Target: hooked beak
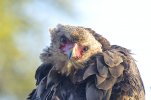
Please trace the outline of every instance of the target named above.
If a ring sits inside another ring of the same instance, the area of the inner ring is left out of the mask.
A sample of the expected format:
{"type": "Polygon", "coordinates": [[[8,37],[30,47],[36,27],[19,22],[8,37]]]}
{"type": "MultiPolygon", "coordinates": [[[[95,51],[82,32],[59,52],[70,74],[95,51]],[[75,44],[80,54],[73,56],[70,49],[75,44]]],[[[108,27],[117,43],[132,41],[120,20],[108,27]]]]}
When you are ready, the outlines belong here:
{"type": "Polygon", "coordinates": [[[69,60],[70,59],[77,59],[81,57],[81,48],[77,45],[79,44],[74,43],[76,44],[66,44],[66,45],[63,50],[64,52],[64,54],[66,54],[69,60]]]}

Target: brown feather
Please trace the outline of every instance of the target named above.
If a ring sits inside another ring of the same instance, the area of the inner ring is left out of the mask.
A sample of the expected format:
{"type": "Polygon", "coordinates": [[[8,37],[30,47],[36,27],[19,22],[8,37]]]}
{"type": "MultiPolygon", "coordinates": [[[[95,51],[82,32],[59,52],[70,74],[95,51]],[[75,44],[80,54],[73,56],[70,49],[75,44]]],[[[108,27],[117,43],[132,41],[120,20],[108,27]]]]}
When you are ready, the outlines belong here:
{"type": "Polygon", "coordinates": [[[110,45],[108,40],[91,29],[77,26],[63,25],[59,24],[56,28],[49,30],[51,35],[51,46],[44,50],[44,52],[40,55],[41,61],[42,59],[43,64],[37,69],[35,77],[37,81],[37,86],[35,90],[30,94],[29,100],[145,100],[145,92],[142,80],[134,59],[131,55],[130,50],[120,46],[116,45],[110,45]],[[68,57],[62,53],[59,47],[61,43],[59,39],[63,35],[72,43],[76,43],[81,46],[87,46],[89,47],[87,51],[82,53],[82,57],[75,59],[68,59],[68,57]]]}

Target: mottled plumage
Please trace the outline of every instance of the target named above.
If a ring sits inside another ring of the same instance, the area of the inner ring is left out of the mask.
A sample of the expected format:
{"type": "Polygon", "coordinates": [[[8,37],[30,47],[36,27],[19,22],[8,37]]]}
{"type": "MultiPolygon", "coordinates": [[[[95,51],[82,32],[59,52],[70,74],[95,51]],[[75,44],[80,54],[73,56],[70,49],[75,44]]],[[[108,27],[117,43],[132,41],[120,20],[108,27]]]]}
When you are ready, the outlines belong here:
{"type": "Polygon", "coordinates": [[[91,29],[82,27],[65,25],[59,25],[55,29],[49,30],[51,34],[51,46],[45,49],[43,53],[40,56],[42,61],[42,65],[37,69],[35,76],[36,80],[37,80],[36,85],[37,86],[29,96],[28,99],[31,100],[145,100],[145,92],[143,84],[141,77],[134,60],[129,50],[123,47],[116,45],[110,45],[109,41],[91,29]]]}

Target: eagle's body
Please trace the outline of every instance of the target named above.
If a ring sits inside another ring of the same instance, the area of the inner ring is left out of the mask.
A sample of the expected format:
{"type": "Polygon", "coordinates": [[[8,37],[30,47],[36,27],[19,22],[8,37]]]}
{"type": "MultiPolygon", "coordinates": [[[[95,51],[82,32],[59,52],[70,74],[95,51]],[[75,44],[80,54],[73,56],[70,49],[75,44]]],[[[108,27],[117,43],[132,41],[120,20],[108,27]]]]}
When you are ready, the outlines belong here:
{"type": "Polygon", "coordinates": [[[116,45],[112,45],[103,37],[92,30],[88,28],[79,27],[64,25],[58,25],[58,27],[50,31],[52,40],[51,46],[44,50],[40,57],[43,63],[37,70],[35,77],[37,81],[37,88],[33,90],[28,99],[31,100],[145,100],[145,92],[143,84],[141,79],[140,74],[135,63],[135,61],[130,54],[130,51],[125,48],[116,45]]]}

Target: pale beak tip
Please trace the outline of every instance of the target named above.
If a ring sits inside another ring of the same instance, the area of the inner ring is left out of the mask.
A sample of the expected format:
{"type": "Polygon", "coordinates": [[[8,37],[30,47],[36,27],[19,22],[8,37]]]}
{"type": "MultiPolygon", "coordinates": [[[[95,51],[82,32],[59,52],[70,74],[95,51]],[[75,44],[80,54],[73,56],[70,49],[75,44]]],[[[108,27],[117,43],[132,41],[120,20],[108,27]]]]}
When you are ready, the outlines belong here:
{"type": "Polygon", "coordinates": [[[67,55],[69,60],[70,58],[71,60],[72,55],[72,51],[70,51],[67,55]]]}

